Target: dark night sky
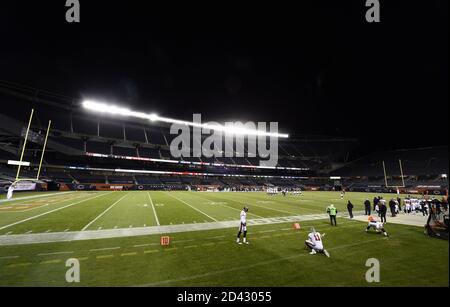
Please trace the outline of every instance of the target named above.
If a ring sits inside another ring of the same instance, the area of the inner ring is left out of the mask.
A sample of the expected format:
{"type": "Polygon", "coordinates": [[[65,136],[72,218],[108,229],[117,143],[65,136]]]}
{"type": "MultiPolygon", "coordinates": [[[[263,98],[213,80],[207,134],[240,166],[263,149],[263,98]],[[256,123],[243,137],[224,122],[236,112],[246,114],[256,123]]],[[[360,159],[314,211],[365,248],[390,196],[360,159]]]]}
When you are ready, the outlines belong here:
{"type": "Polygon", "coordinates": [[[176,1],[164,6],[144,6],[145,1],[135,1],[133,5],[108,1],[81,1],[81,24],[69,24],[64,21],[65,1],[43,5],[43,1],[0,9],[0,79],[16,82],[76,97],[92,97],[119,103],[165,116],[189,120],[194,112],[202,113],[204,120],[231,120],[278,121],[283,132],[294,134],[321,134],[359,138],[363,144],[375,143],[381,148],[426,146],[448,144],[448,1],[381,1],[381,24],[368,24],[365,20],[365,1],[315,1],[279,4],[254,2],[244,7],[242,3],[225,1],[193,6],[180,6],[176,1]]]}

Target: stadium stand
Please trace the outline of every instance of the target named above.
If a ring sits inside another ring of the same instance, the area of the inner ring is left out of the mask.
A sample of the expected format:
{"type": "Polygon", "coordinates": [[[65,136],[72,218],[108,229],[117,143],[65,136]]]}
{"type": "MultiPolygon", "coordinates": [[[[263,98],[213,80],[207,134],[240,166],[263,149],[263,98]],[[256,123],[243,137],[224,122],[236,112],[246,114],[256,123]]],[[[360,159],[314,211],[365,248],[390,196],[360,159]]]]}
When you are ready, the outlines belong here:
{"type": "Polygon", "coordinates": [[[32,137],[25,153],[25,160],[30,162],[32,166],[23,168],[23,177],[36,175],[42,143],[42,134],[46,128],[43,124],[56,109],[60,111],[50,134],[41,179],[67,185],[72,188],[78,184],[123,184],[130,188],[148,189],[167,188],[183,189],[210,186],[236,189],[273,187],[329,190],[339,188],[350,190],[386,190],[382,162],[385,162],[389,185],[403,186],[400,176],[398,160],[402,160],[405,188],[411,188],[422,186],[437,186],[445,190],[448,186],[448,179],[443,175],[448,173],[448,147],[410,149],[373,153],[347,162],[358,142],[354,139],[338,138],[323,136],[294,136],[287,140],[279,140],[278,168],[267,169],[258,167],[261,159],[248,156],[248,150],[244,151],[244,157],[192,157],[172,158],[169,145],[173,138],[167,125],[150,122],[138,123],[119,119],[113,120],[84,112],[72,101],[56,100],[51,102],[40,99],[35,92],[5,93],[0,87],[0,100],[14,101],[18,111],[0,114],[0,180],[5,185],[15,179],[15,167],[7,165],[7,160],[17,160],[31,100],[39,118],[32,126],[32,137]]]}

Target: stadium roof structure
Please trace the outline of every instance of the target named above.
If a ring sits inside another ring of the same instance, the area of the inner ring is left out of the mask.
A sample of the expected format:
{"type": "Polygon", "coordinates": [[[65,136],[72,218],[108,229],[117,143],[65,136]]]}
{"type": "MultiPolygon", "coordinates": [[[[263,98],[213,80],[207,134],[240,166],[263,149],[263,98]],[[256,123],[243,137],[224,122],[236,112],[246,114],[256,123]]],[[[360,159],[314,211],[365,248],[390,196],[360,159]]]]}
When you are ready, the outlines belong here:
{"type": "MultiPolygon", "coordinates": [[[[99,125],[102,124],[101,128],[114,130],[114,127],[126,127],[130,130],[142,129],[143,125],[149,129],[162,129],[167,128],[169,124],[161,121],[137,120],[133,118],[122,117],[114,118],[97,114],[90,114],[85,112],[81,106],[83,101],[81,97],[75,98],[52,92],[5,81],[0,81],[0,92],[6,96],[5,100],[13,100],[15,107],[13,111],[6,110],[5,114],[19,120],[21,119],[19,114],[26,114],[30,105],[38,106],[44,111],[40,113],[40,122],[46,122],[46,117],[56,113],[58,116],[54,120],[53,136],[63,135],[69,133],[82,138],[84,133],[91,138],[102,137],[99,132],[99,125]],[[81,133],[77,131],[75,122],[78,122],[78,126],[84,125],[81,133]]],[[[339,155],[348,155],[348,151],[357,145],[358,140],[354,138],[344,138],[319,135],[302,135],[293,133],[291,138],[287,140],[280,139],[280,155],[284,155],[288,157],[296,157],[302,159],[314,159],[318,160],[339,155]],[[304,152],[298,153],[295,147],[291,148],[287,145],[283,149],[283,144],[295,144],[302,144],[302,148],[314,143],[314,147],[320,146],[320,144],[339,144],[335,146],[325,154],[316,152],[313,148],[306,148],[304,152]]],[[[123,131],[115,134],[109,134],[104,137],[111,141],[120,142],[127,141],[123,131]]],[[[168,145],[167,135],[162,138],[161,143],[156,145],[168,145]]],[[[139,140],[134,140],[130,139],[132,145],[133,141],[145,143],[151,143],[146,138],[139,140]]],[[[38,129],[42,127],[37,126],[38,129]]]]}

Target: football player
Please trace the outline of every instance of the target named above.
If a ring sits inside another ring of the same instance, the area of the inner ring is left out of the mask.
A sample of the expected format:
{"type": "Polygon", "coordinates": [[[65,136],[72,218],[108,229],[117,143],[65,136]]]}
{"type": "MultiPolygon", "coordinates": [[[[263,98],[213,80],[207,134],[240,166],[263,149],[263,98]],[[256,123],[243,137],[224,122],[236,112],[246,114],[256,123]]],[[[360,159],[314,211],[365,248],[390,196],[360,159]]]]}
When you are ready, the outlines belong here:
{"type": "Polygon", "coordinates": [[[248,207],[244,207],[240,214],[240,222],[239,231],[237,235],[237,243],[239,244],[243,244],[240,241],[241,234],[243,233],[243,242],[244,244],[248,244],[248,242],[246,239],[247,230],[246,223],[246,216],[248,211],[248,207]]]}
{"type": "Polygon", "coordinates": [[[382,232],[384,236],[388,236],[388,234],[384,228],[384,226],[382,222],[378,222],[374,217],[370,216],[369,215],[368,221],[368,225],[366,229],[366,232],[368,232],[368,230],[372,228],[376,230],[377,234],[378,233],[382,232]]]}
{"type": "Polygon", "coordinates": [[[321,235],[320,233],[316,231],[314,227],[311,227],[308,235],[308,239],[306,240],[305,241],[306,246],[311,250],[310,254],[313,255],[319,253],[323,253],[326,257],[330,257],[330,255],[326,249],[324,249],[322,238],[324,234],[321,235]]]}

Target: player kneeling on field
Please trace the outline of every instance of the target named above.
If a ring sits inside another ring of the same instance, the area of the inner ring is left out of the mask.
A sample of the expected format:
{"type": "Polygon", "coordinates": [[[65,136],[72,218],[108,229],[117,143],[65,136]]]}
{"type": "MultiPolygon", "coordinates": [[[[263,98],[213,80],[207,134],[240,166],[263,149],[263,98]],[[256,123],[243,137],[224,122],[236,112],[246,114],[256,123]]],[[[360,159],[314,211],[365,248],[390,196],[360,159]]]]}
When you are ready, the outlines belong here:
{"type": "Polygon", "coordinates": [[[388,236],[388,233],[385,231],[384,226],[382,222],[378,222],[374,217],[370,216],[369,215],[368,221],[368,225],[366,229],[366,232],[370,229],[372,228],[376,230],[377,234],[378,233],[382,232],[384,236],[388,236]]]}
{"type": "Polygon", "coordinates": [[[322,253],[328,257],[330,257],[330,254],[325,250],[323,245],[322,238],[325,234],[321,234],[315,231],[314,227],[311,227],[308,235],[308,239],[305,242],[306,246],[311,250],[310,254],[313,255],[317,253],[322,253]]]}

